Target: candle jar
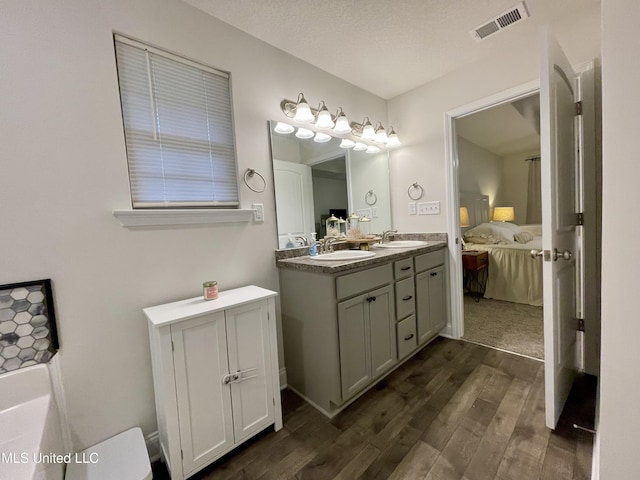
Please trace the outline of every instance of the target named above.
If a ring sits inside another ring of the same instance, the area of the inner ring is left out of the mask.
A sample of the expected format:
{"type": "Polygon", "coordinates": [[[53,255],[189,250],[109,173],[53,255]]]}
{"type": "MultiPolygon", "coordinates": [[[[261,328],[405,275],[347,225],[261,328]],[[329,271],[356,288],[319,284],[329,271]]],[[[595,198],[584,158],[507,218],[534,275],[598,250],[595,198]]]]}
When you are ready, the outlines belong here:
{"type": "Polygon", "coordinates": [[[203,296],[205,300],[213,300],[218,298],[218,287],[216,281],[209,281],[203,283],[203,296]]]}
{"type": "Polygon", "coordinates": [[[361,238],[360,226],[359,217],[357,214],[353,213],[352,215],[348,217],[348,223],[347,238],[355,240],[361,238]]]}
{"type": "Polygon", "coordinates": [[[326,221],[326,237],[339,237],[340,235],[339,219],[332,214],[326,221]]]}
{"type": "Polygon", "coordinates": [[[364,238],[370,238],[372,237],[371,232],[371,219],[365,216],[364,216],[359,219],[359,226],[361,234],[364,238]]]}

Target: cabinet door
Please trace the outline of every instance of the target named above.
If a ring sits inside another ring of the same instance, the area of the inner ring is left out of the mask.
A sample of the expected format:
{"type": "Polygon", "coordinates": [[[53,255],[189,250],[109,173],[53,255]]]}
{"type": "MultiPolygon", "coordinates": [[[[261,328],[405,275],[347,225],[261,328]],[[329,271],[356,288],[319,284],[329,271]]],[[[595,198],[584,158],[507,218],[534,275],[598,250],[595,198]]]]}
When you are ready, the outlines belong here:
{"type": "Polygon", "coordinates": [[[231,383],[231,392],[235,440],[236,444],[274,422],[274,409],[269,337],[269,322],[267,301],[261,301],[230,309],[225,312],[230,374],[237,373],[239,378],[231,383]]]}
{"type": "Polygon", "coordinates": [[[343,401],[351,397],[372,381],[371,364],[371,351],[369,343],[370,334],[367,316],[370,302],[368,295],[362,295],[351,299],[338,303],[338,318],[339,340],[341,383],[342,397],[343,401]]]}
{"type": "Polygon", "coordinates": [[[418,343],[421,344],[427,341],[437,334],[440,330],[446,326],[445,293],[445,282],[444,267],[442,265],[416,275],[416,307],[418,338],[418,343]]]}
{"type": "Polygon", "coordinates": [[[174,351],[174,363],[181,445],[183,452],[183,469],[185,476],[197,468],[208,463],[232,447],[234,443],[230,388],[222,384],[222,378],[229,373],[224,313],[219,312],[171,325],[171,332],[174,351]]]}
{"type": "Polygon", "coordinates": [[[446,326],[446,311],[445,278],[445,270],[443,265],[442,265],[429,271],[429,315],[433,327],[434,333],[437,333],[446,326]]]}
{"type": "Polygon", "coordinates": [[[377,378],[392,367],[396,362],[397,358],[396,347],[396,330],[394,310],[394,303],[393,286],[390,285],[374,291],[368,295],[373,300],[368,303],[368,317],[370,329],[371,363],[373,378],[377,378]]]}

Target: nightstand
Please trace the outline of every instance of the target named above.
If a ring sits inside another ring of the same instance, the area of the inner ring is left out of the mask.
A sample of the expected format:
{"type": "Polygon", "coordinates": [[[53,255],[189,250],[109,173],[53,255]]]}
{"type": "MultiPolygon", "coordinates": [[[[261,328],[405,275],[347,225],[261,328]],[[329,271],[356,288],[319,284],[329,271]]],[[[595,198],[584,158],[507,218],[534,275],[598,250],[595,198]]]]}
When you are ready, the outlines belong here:
{"type": "Polygon", "coordinates": [[[475,294],[475,300],[479,303],[480,297],[484,295],[488,276],[488,252],[484,251],[462,250],[462,260],[464,272],[464,286],[470,293],[475,294]]]}

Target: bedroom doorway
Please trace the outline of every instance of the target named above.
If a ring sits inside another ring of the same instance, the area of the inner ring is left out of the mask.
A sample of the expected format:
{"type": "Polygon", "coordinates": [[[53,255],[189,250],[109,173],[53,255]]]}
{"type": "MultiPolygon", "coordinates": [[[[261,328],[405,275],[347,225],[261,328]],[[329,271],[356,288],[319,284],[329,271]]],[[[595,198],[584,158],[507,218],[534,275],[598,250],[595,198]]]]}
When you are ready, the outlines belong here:
{"type": "Polygon", "coordinates": [[[530,258],[530,250],[542,248],[540,150],[540,102],[538,92],[526,95],[455,119],[456,144],[458,163],[458,196],[461,213],[464,331],[462,339],[540,360],[544,360],[544,349],[542,275],[542,260],[530,258]]]}

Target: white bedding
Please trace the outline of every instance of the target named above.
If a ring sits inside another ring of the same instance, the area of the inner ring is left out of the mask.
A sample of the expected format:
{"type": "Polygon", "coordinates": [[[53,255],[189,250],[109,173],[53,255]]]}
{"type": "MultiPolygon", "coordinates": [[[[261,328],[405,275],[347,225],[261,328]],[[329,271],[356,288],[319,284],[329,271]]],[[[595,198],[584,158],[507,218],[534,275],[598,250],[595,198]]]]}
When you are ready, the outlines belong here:
{"type": "Polygon", "coordinates": [[[518,243],[506,245],[484,244],[465,243],[465,250],[472,250],[487,251],[489,255],[488,277],[484,297],[518,303],[522,303],[541,307],[543,303],[543,296],[542,263],[540,258],[534,259],[530,257],[530,249],[542,249],[542,236],[536,236],[533,240],[522,244],[518,243]]]}

